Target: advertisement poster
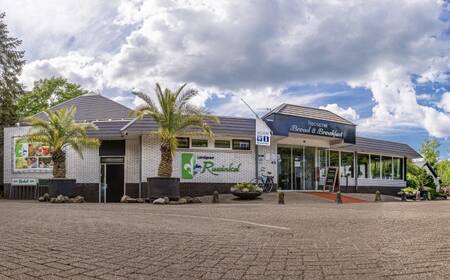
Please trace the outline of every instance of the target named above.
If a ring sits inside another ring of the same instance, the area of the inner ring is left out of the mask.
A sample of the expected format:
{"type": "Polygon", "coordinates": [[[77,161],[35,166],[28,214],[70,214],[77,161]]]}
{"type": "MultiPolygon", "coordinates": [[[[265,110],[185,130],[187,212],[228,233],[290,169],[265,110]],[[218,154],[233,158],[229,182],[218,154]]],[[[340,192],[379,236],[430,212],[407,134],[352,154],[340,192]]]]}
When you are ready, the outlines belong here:
{"type": "Polygon", "coordinates": [[[48,146],[44,146],[36,143],[28,143],[25,139],[21,138],[16,138],[14,142],[14,171],[34,170],[38,170],[47,171],[52,169],[52,164],[50,152],[48,146]]]}

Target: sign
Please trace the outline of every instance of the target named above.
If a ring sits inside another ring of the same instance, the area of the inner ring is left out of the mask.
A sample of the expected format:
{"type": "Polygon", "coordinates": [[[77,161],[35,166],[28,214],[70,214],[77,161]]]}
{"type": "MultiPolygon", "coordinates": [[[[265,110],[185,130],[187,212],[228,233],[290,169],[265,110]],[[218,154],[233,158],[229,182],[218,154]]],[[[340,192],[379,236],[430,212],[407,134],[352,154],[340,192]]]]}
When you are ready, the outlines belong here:
{"type": "Polygon", "coordinates": [[[295,133],[313,135],[334,138],[343,139],[345,143],[355,144],[356,134],[356,130],[354,125],[340,123],[295,116],[286,115],[274,113],[266,118],[267,123],[275,135],[287,136],[291,133],[295,133]]]}
{"type": "Polygon", "coordinates": [[[223,173],[240,172],[241,163],[231,163],[227,165],[217,165],[215,161],[213,156],[197,156],[192,153],[181,153],[181,179],[191,179],[202,174],[211,174],[215,176],[218,176],[223,173]]]}
{"type": "Polygon", "coordinates": [[[256,145],[269,146],[270,146],[271,135],[271,131],[270,129],[264,121],[257,116],[256,119],[256,145]]]}
{"type": "Polygon", "coordinates": [[[336,167],[329,167],[326,174],[324,189],[326,189],[335,192],[339,190],[338,187],[339,189],[337,178],[338,180],[338,168],[336,167]]]}
{"type": "Polygon", "coordinates": [[[25,178],[13,178],[11,182],[11,185],[14,186],[37,186],[38,182],[38,180],[37,179],[25,178]]]}
{"type": "Polygon", "coordinates": [[[14,166],[14,171],[25,171],[29,170],[44,171],[51,171],[53,164],[51,158],[50,150],[48,146],[43,145],[36,143],[29,143],[23,138],[14,138],[14,158],[13,162],[14,166]]]}

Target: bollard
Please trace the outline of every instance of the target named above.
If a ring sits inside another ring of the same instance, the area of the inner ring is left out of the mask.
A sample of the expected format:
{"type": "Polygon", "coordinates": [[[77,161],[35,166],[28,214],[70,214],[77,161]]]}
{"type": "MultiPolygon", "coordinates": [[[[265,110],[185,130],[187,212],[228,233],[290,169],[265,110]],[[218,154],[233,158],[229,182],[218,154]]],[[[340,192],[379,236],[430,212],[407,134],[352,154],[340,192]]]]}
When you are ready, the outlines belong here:
{"type": "Polygon", "coordinates": [[[339,190],[336,194],[336,198],[335,202],[339,204],[342,204],[342,200],[341,193],[339,190]]]}
{"type": "Polygon", "coordinates": [[[380,191],[377,190],[375,194],[375,202],[381,202],[382,201],[381,196],[381,195],[380,191]]]}
{"type": "Polygon", "coordinates": [[[402,192],[401,195],[401,201],[407,201],[406,194],[407,193],[402,192]]]}
{"type": "Polygon", "coordinates": [[[219,203],[219,193],[216,189],[213,193],[213,196],[212,203],[219,203]]]}
{"type": "Polygon", "coordinates": [[[416,201],[420,201],[421,200],[420,191],[417,191],[416,194],[416,201]]]}
{"type": "Polygon", "coordinates": [[[285,196],[284,192],[278,192],[278,204],[285,204],[285,196]]]}

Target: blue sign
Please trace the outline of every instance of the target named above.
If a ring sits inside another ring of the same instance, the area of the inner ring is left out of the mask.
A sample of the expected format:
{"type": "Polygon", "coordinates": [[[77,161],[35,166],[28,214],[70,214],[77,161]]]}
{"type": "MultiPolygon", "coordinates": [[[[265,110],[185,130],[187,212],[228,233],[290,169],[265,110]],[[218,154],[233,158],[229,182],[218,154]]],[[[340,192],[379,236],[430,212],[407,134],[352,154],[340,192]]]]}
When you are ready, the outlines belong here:
{"type": "Polygon", "coordinates": [[[352,125],[309,118],[274,113],[271,115],[265,118],[267,125],[272,129],[274,135],[287,136],[291,133],[295,133],[342,139],[347,143],[355,144],[356,132],[355,125],[352,125]]]}

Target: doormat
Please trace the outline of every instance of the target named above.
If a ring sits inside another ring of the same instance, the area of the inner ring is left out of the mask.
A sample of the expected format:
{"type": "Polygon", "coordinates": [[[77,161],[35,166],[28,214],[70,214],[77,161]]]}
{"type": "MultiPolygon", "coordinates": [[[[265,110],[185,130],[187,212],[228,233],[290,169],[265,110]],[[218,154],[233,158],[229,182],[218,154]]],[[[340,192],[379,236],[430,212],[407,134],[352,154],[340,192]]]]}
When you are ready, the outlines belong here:
{"type": "MultiPolygon", "coordinates": [[[[304,193],[317,196],[324,199],[335,201],[336,197],[336,193],[330,192],[304,192],[304,193]]],[[[342,202],[345,203],[363,203],[368,202],[368,201],[361,199],[348,196],[341,194],[342,202]]]]}

